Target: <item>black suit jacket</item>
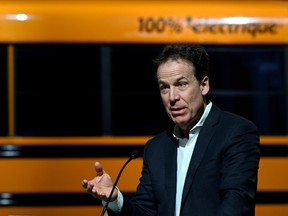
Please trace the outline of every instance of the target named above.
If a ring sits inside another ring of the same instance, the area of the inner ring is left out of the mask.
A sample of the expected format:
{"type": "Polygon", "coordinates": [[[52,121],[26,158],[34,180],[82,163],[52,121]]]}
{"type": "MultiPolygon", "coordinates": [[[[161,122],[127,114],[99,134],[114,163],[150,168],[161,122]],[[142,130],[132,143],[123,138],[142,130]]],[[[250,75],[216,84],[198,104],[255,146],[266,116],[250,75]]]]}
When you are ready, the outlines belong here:
{"type": "MultiPolygon", "coordinates": [[[[258,130],[253,123],[237,115],[227,112],[221,110],[213,104],[210,112],[200,131],[188,170],[183,191],[180,216],[250,216],[254,215],[255,205],[255,196],[257,188],[257,177],[260,154],[258,130]]],[[[142,175],[134,197],[130,200],[124,196],[124,203],[121,214],[127,216],[131,215],[136,216],[148,215],[169,216],[175,216],[175,208],[177,153],[178,142],[172,135],[174,131],[168,130],[156,136],[147,142],[144,148],[143,159],[143,166],[142,175]]]]}

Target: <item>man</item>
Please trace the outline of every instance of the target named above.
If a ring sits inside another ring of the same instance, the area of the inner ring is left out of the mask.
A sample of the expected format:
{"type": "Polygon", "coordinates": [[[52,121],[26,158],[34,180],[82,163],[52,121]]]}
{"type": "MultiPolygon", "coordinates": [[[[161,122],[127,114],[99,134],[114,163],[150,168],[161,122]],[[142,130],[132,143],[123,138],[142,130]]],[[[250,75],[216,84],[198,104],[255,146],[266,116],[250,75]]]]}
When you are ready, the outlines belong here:
{"type": "MultiPolygon", "coordinates": [[[[175,44],[166,46],[155,61],[157,68],[157,79],[162,100],[168,115],[174,123],[173,128],[157,135],[146,143],[144,150],[142,175],[136,192],[132,199],[129,199],[122,194],[119,189],[115,190],[112,197],[112,201],[109,205],[109,214],[139,216],[155,215],[164,216],[253,216],[255,209],[255,196],[257,188],[257,178],[260,155],[258,130],[253,123],[237,115],[223,111],[210,101],[208,94],[210,89],[209,80],[209,57],[204,48],[196,45],[175,44]]],[[[113,186],[111,178],[103,169],[100,163],[95,162],[96,177],[89,181],[83,180],[82,186],[91,194],[105,202],[113,186]]]]}

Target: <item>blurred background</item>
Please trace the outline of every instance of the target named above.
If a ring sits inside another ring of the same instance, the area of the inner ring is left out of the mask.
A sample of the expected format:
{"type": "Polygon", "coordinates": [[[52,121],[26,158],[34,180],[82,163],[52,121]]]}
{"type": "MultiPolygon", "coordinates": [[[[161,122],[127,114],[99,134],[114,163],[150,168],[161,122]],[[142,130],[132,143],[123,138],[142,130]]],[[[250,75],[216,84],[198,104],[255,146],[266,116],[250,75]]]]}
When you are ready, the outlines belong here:
{"type": "MultiPolygon", "coordinates": [[[[0,206],[0,215],[28,215],[53,216],[100,215],[102,207],[100,202],[85,193],[81,186],[82,179],[94,177],[94,161],[99,160],[114,179],[134,148],[141,149],[149,138],[165,129],[170,122],[164,111],[154,76],[155,71],[151,62],[164,44],[176,42],[183,42],[203,45],[211,56],[211,100],[223,109],[239,114],[253,121],[258,127],[261,134],[261,157],[259,171],[259,183],[257,197],[256,216],[276,215],[281,216],[288,216],[288,45],[288,1],[196,1],[144,0],[140,1],[68,0],[24,0],[0,0],[0,7],[0,206]]],[[[139,179],[142,164],[141,159],[136,159],[127,166],[118,185],[129,197],[135,190],[139,179]]]]}

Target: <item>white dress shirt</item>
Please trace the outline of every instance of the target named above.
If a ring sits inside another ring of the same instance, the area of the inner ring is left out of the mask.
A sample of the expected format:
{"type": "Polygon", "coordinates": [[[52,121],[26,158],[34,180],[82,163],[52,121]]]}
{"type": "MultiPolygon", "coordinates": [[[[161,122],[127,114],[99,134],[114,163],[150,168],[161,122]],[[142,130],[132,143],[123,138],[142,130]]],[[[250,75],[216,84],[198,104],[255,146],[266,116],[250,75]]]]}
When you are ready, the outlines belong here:
{"type": "Polygon", "coordinates": [[[202,116],[198,123],[190,130],[189,135],[189,139],[187,138],[181,138],[176,135],[176,130],[174,130],[174,135],[179,141],[179,146],[177,150],[177,180],[175,212],[175,216],[179,216],[180,214],[180,209],[183,190],[187,172],[197,139],[201,128],[203,124],[211,109],[212,103],[210,102],[206,107],[202,116]]]}

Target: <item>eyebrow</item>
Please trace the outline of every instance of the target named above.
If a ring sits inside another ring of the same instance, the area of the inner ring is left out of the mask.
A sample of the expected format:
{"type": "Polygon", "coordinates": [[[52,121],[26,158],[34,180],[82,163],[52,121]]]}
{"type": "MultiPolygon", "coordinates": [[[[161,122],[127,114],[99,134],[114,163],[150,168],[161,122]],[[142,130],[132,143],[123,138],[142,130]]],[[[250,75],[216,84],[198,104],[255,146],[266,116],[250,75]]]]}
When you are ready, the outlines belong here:
{"type": "MultiPolygon", "coordinates": [[[[175,80],[175,82],[179,82],[180,80],[185,79],[187,80],[187,78],[183,76],[180,77],[175,80]]],[[[159,83],[162,84],[167,83],[165,81],[159,80],[159,83]]]]}

